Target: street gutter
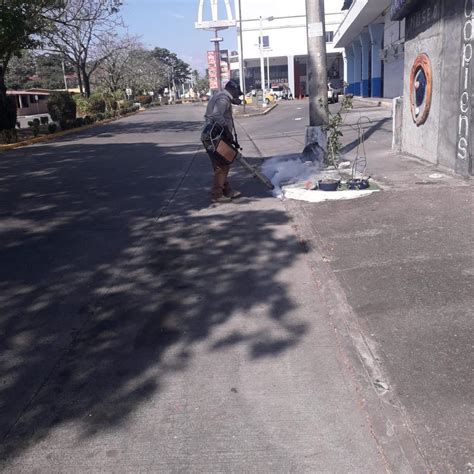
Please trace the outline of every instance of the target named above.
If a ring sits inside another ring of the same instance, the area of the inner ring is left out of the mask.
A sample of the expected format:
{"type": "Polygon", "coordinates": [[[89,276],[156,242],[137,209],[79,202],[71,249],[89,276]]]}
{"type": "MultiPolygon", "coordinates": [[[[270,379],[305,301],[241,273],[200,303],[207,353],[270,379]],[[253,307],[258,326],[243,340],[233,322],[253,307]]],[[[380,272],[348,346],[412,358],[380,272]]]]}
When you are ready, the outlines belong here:
{"type": "Polygon", "coordinates": [[[32,138],[15,143],[7,144],[0,145],[0,152],[12,150],[21,147],[53,140],[65,136],[94,128],[134,115],[145,110],[147,110],[143,109],[135,112],[118,117],[116,117],[80,127],[74,128],[73,129],[56,132],[54,133],[32,138]]]}
{"type": "Polygon", "coordinates": [[[262,116],[266,115],[279,105],[277,104],[279,103],[274,103],[274,104],[267,108],[262,112],[260,112],[249,114],[245,114],[239,115],[241,114],[236,114],[236,118],[245,118],[257,116],[262,116]]]}

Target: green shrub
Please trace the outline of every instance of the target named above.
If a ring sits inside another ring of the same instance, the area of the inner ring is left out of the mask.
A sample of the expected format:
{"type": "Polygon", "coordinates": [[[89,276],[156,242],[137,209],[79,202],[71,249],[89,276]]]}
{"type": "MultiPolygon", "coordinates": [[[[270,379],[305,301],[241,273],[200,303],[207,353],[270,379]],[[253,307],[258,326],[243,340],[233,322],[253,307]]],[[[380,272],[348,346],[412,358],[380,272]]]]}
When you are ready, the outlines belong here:
{"type": "Polygon", "coordinates": [[[88,108],[87,112],[91,114],[94,114],[105,113],[106,109],[106,101],[99,95],[101,94],[93,94],[88,100],[88,108]]]}
{"type": "Polygon", "coordinates": [[[75,127],[81,127],[85,125],[85,120],[81,117],[79,117],[75,119],[74,124],[75,127]]]}
{"type": "Polygon", "coordinates": [[[40,120],[36,118],[31,121],[28,121],[28,125],[31,129],[33,133],[34,137],[37,137],[39,133],[40,129],[40,120]]]}
{"type": "Polygon", "coordinates": [[[128,100],[124,100],[119,103],[120,109],[123,109],[131,107],[134,104],[130,101],[128,100]]]}
{"type": "Polygon", "coordinates": [[[15,128],[11,128],[13,129],[5,129],[0,132],[0,142],[3,143],[7,144],[16,142],[18,137],[17,136],[17,132],[15,128]]]}
{"type": "Polygon", "coordinates": [[[49,113],[53,121],[56,121],[65,123],[68,121],[74,120],[76,117],[76,103],[68,92],[53,92],[49,97],[47,105],[49,113]]]}
{"type": "Polygon", "coordinates": [[[89,125],[94,123],[94,122],[93,118],[89,115],[87,115],[84,117],[84,121],[85,125],[89,125]]]}
{"type": "Polygon", "coordinates": [[[101,121],[104,120],[105,116],[104,113],[99,113],[96,115],[97,121],[101,121]]]}
{"type": "Polygon", "coordinates": [[[52,122],[48,124],[48,129],[49,133],[55,133],[57,129],[57,127],[56,123],[52,122]]]}
{"type": "Polygon", "coordinates": [[[75,101],[76,105],[76,111],[78,115],[84,115],[89,113],[89,100],[86,98],[78,94],[77,94],[73,96],[73,100],[75,101]]]}
{"type": "Polygon", "coordinates": [[[62,130],[68,130],[74,128],[75,123],[75,119],[63,119],[59,122],[62,130]]]}
{"type": "Polygon", "coordinates": [[[42,125],[44,125],[48,124],[49,120],[50,119],[46,116],[42,116],[41,118],[40,116],[40,121],[42,125]]]}
{"type": "Polygon", "coordinates": [[[5,130],[11,130],[15,128],[17,121],[17,110],[16,101],[15,97],[11,96],[4,96],[0,95],[0,131],[5,130]]]}

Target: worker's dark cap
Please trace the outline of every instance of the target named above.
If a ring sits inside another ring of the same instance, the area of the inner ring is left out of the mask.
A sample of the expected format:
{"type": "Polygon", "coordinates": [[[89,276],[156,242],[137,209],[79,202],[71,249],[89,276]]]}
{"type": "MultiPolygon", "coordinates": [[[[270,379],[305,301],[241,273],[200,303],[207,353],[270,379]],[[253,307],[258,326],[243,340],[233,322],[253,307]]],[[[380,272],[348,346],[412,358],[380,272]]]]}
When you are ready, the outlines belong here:
{"type": "Polygon", "coordinates": [[[225,88],[229,90],[231,89],[237,92],[239,96],[240,95],[243,95],[243,91],[241,91],[240,86],[240,85],[237,81],[233,80],[229,80],[225,86],[225,88]]]}

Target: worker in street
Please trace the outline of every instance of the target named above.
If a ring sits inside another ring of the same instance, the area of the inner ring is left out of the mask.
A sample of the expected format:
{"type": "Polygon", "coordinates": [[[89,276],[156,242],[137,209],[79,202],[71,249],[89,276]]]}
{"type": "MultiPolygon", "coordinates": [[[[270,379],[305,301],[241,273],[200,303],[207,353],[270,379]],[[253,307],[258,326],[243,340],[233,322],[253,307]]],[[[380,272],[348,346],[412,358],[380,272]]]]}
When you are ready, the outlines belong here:
{"type": "Polygon", "coordinates": [[[232,113],[232,104],[240,105],[242,102],[239,97],[243,94],[238,83],[231,79],[225,86],[224,90],[219,92],[212,96],[207,106],[205,114],[205,125],[201,137],[202,142],[210,159],[214,172],[211,196],[212,202],[217,203],[222,203],[229,202],[237,198],[242,194],[238,191],[232,190],[228,180],[228,174],[231,166],[227,162],[215,152],[214,141],[219,136],[228,144],[237,145],[234,134],[234,123],[232,113]]]}

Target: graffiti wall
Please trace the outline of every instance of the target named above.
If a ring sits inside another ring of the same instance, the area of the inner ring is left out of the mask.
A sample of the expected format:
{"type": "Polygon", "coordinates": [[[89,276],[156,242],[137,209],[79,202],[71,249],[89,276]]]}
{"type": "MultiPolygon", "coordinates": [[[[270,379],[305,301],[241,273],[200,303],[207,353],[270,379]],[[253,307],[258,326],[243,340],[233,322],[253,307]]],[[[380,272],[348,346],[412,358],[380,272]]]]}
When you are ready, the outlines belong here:
{"type": "Polygon", "coordinates": [[[472,111],[473,105],[472,82],[472,62],[474,61],[472,47],[472,0],[420,0],[415,4],[411,3],[405,18],[406,26],[403,115],[402,150],[419,157],[452,169],[465,176],[471,175],[473,171],[472,160],[472,111]]]}
{"type": "Polygon", "coordinates": [[[473,5],[472,0],[465,0],[464,11],[462,16],[463,24],[461,38],[461,54],[460,87],[458,105],[457,137],[456,170],[464,175],[471,174],[473,170],[472,155],[472,118],[473,100],[472,77],[473,47],[472,43],[473,35],[473,25],[472,21],[473,5]]]}

